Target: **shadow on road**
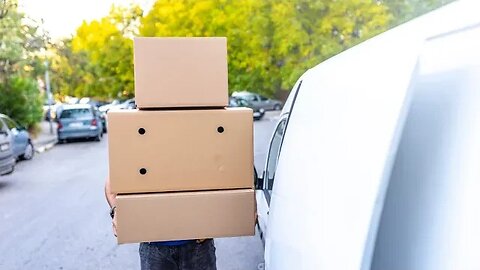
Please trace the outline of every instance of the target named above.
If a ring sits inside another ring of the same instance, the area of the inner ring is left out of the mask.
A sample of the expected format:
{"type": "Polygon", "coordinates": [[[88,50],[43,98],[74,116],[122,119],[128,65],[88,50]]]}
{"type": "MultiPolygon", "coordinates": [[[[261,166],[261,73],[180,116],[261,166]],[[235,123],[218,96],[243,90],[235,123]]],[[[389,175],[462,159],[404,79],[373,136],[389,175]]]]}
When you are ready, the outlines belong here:
{"type": "Polygon", "coordinates": [[[9,186],[11,183],[7,181],[0,181],[0,190],[1,190],[9,186]]]}
{"type": "Polygon", "coordinates": [[[78,139],[69,139],[65,142],[60,141],[56,144],[58,145],[73,144],[80,143],[91,142],[93,143],[98,142],[93,139],[90,139],[80,138],[78,139]]]}

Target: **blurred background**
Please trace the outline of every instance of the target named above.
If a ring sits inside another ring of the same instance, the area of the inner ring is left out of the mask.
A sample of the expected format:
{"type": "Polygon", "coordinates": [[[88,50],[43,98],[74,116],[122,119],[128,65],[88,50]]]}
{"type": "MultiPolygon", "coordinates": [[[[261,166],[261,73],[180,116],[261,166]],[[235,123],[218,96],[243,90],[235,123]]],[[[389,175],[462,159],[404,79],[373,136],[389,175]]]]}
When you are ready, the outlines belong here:
{"type": "MultiPolygon", "coordinates": [[[[133,36],[226,36],[228,40],[228,54],[230,106],[246,106],[254,109],[255,146],[256,164],[262,161],[274,126],[284,102],[295,82],[307,69],[371,37],[452,1],[448,0],[328,0],[240,0],[116,0],[69,0],[0,0],[0,147],[0,230],[0,269],[139,269],[137,245],[117,246],[111,231],[107,205],[103,196],[103,186],[107,171],[107,112],[111,109],[134,109],[133,36]]],[[[263,269],[263,243],[256,237],[217,239],[218,269],[263,269]]],[[[338,79],[344,79],[339,72],[338,79]]]]}

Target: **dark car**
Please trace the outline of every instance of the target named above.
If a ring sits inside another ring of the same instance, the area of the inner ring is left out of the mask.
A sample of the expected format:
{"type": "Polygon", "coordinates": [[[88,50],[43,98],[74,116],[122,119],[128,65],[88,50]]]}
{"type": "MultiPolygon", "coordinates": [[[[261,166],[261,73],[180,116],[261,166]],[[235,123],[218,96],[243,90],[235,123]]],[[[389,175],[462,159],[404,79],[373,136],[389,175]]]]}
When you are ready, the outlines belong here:
{"type": "Polygon", "coordinates": [[[107,114],[105,112],[101,112],[99,109],[95,108],[94,109],[96,113],[100,119],[101,123],[102,121],[103,133],[107,133],[107,114]]]}
{"type": "Polygon", "coordinates": [[[281,110],[283,106],[282,102],[278,100],[270,99],[261,95],[258,94],[245,91],[241,91],[243,92],[233,92],[232,97],[244,99],[245,100],[251,104],[252,108],[268,110],[281,110]]]}
{"type": "Polygon", "coordinates": [[[229,107],[245,107],[252,108],[253,112],[253,116],[254,120],[259,120],[264,117],[265,111],[263,108],[256,108],[251,104],[247,101],[243,99],[234,97],[230,97],[229,100],[229,107]]]}
{"type": "Polygon", "coordinates": [[[82,138],[87,138],[94,139],[99,142],[103,136],[103,125],[99,113],[91,105],[85,104],[77,104],[73,105],[65,105],[59,110],[57,120],[58,126],[57,133],[59,142],[64,142],[69,139],[82,138]]]}
{"type": "Polygon", "coordinates": [[[0,121],[0,175],[4,175],[12,173],[14,171],[15,163],[15,158],[13,153],[12,140],[13,142],[12,136],[6,124],[3,123],[3,121],[0,121]]]}
{"type": "Polygon", "coordinates": [[[14,156],[17,159],[29,160],[33,158],[34,154],[34,147],[30,135],[25,127],[22,126],[6,115],[0,114],[0,120],[7,128],[12,136],[12,148],[14,156]]]}

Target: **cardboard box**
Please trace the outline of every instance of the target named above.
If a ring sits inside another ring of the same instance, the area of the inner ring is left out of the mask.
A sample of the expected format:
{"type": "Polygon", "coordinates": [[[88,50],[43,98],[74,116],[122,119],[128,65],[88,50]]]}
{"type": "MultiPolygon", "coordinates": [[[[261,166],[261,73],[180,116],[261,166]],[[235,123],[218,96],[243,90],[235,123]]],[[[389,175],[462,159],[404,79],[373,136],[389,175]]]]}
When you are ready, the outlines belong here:
{"type": "Polygon", "coordinates": [[[109,170],[111,182],[111,188],[114,193],[140,193],[153,192],[249,188],[253,188],[253,119],[252,110],[248,108],[228,108],[226,109],[204,110],[162,110],[158,111],[132,110],[109,111],[108,116],[109,164],[109,170]]]}
{"type": "Polygon", "coordinates": [[[195,239],[242,236],[249,236],[255,234],[255,206],[254,189],[241,189],[239,190],[184,192],[126,195],[118,195],[116,213],[118,243],[127,243],[195,239]]]}
{"type": "Polygon", "coordinates": [[[228,80],[227,47],[226,38],[222,37],[208,38],[150,38],[140,37],[134,39],[135,96],[137,108],[184,107],[223,107],[228,105],[228,80]]]}

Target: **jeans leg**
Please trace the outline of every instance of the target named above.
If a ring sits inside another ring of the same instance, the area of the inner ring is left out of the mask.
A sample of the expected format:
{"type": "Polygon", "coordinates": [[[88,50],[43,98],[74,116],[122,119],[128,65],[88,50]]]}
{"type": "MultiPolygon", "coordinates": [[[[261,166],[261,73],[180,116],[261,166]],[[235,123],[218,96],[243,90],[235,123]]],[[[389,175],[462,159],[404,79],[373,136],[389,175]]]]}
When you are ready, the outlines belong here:
{"type": "Polygon", "coordinates": [[[149,243],[140,243],[139,250],[140,259],[141,265],[141,270],[178,270],[179,268],[175,256],[177,256],[175,247],[154,245],[149,243]]]}
{"type": "Polygon", "coordinates": [[[180,248],[180,270],[216,270],[216,261],[215,248],[213,239],[208,239],[201,243],[197,243],[195,242],[184,245],[180,248]]]}

